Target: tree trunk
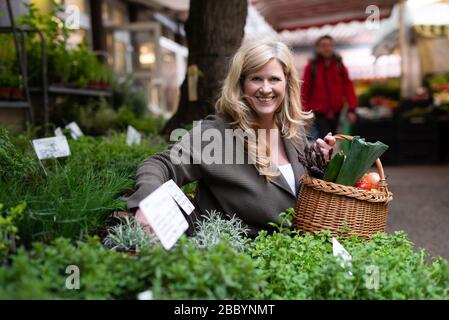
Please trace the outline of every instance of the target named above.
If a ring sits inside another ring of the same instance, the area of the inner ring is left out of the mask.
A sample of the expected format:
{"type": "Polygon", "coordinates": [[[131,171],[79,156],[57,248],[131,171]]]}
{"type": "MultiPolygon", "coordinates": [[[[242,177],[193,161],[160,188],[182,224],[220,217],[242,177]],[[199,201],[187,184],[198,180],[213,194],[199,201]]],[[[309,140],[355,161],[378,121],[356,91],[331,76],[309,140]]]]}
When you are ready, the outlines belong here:
{"type": "Polygon", "coordinates": [[[202,119],[209,114],[214,113],[214,106],[220,90],[222,81],[226,74],[229,61],[241,43],[243,36],[247,13],[247,0],[190,0],[189,18],[186,23],[185,27],[189,53],[188,60],[188,65],[196,64],[202,74],[198,79],[198,101],[189,101],[187,75],[181,86],[181,96],[177,111],[166,124],[163,133],[168,134],[173,130],[182,126],[192,124],[193,121],[202,119]]]}

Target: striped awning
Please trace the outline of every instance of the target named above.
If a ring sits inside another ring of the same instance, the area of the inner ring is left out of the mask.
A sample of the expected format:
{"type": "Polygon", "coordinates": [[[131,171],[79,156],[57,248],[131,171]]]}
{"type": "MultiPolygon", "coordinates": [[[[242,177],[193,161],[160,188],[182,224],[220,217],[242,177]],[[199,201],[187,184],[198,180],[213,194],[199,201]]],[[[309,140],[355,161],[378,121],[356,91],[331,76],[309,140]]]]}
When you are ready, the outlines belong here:
{"type": "Polygon", "coordinates": [[[449,25],[416,25],[414,26],[413,27],[415,32],[420,36],[427,37],[425,38],[445,37],[449,37],[449,25]]]}
{"type": "Polygon", "coordinates": [[[276,31],[301,29],[313,27],[320,27],[326,25],[334,25],[341,22],[364,21],[370,16],[371,12],[368,7],[374,5],[379,11],[379,18],[382,19],[390,16],[393,5],[399,1],[396,0],[248,0],[261,14],[265,19],[276,31]]]}

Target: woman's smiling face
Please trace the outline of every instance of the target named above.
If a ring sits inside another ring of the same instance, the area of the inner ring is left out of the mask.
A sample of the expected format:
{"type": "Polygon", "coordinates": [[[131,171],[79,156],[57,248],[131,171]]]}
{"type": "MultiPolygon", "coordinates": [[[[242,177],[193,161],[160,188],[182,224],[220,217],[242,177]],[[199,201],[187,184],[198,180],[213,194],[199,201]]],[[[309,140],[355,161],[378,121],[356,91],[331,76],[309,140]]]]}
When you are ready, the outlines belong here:
{"type": "Polygon", "coordinates": [[[285,97],[286,85],[286,78],[281,64],[277,59],[272,59],[260,69],[247,75],[244,80],[243,90],[251,107],[256,113],[260,119],[272,119],[275,113],[285,97]]]}

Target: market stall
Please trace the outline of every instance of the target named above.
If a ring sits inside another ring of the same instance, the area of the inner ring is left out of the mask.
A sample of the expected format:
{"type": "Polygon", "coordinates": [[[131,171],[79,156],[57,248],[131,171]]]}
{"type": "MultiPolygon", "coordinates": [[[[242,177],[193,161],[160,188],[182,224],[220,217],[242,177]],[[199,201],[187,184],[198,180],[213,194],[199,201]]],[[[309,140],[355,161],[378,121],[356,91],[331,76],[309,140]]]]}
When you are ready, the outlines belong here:
{"type": "Polygon", "coordinates": [[[370,134],[377,136],[377,131],[384,131],[385,125],[392,144],[391,155],[394,159],[391,163],[429,163],[447,160],[447,135],[449,112],[449,61],[446,56],[449,46],[448,28],[449,22],[449,4],[441,1],[425,2],[409,1],[395,7],[390,18],[383,24],[378,38],[373,46],[373,54],[378,57],[395,52],[401,52],[401,75],[397,108],[393,108],[390,112],[382,112],[393,105],[384,98],[392,98],[376,92],[368,92],[363,97],[365,101],[369,100],[368,108],[360,110],[361,120],[355,130],[358,134],[370,134]]]}

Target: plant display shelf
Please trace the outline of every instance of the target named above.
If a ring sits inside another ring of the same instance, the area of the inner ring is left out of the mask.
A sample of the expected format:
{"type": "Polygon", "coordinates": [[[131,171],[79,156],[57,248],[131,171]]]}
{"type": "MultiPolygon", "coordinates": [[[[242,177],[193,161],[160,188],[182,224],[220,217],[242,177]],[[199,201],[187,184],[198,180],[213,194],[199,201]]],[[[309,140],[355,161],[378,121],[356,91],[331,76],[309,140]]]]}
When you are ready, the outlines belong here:
{"type": "Polygon", "coordinates": [[[25,101],[1,101],[0,99],[0,108],[29,108],[30,106],[29,102],[25,101]]]}
{"type": "MultiPolygon", "coordinates": [[[[48,93],[55,95],[77,95],[81,96],[104,97],[112,97],[112,90],[104,90],[84,88],[79,88],[71,87],[56,85],[50,85],[48,88],[48,93]]],[[[42,91],[42,89],[38,87],[31,87],[30,90],[31,93],[38,93],[42,91]]]]}
{"type": "MultiPolygon", "coordinates": [[[[28,31],[19,29],[15,25],[15,17],[14,17],[11,5],[10,0],[6,0],[7,8],[8,13],[10,21],[10,27],[1,27],[0,30],[1,33],[12,33],[17,56],[19,62],[21,75],[23,80],[25,84],[24,86],[25,100],[21,101],[16,101],[0,100],[0,108],[23,108],[28,109],[28,114],[32,123],[34,120],[34,114],[30,98],[27,82],[28,79],[27,74],[27,66],[25,46],[25,40],[26,32],[30,32],[28,31]],[[20,35],[20,41],[19,43],[19,33],[20,35]]],[[[42,34],[40,34],[42,40],[43,39],[42,34]]]]}

